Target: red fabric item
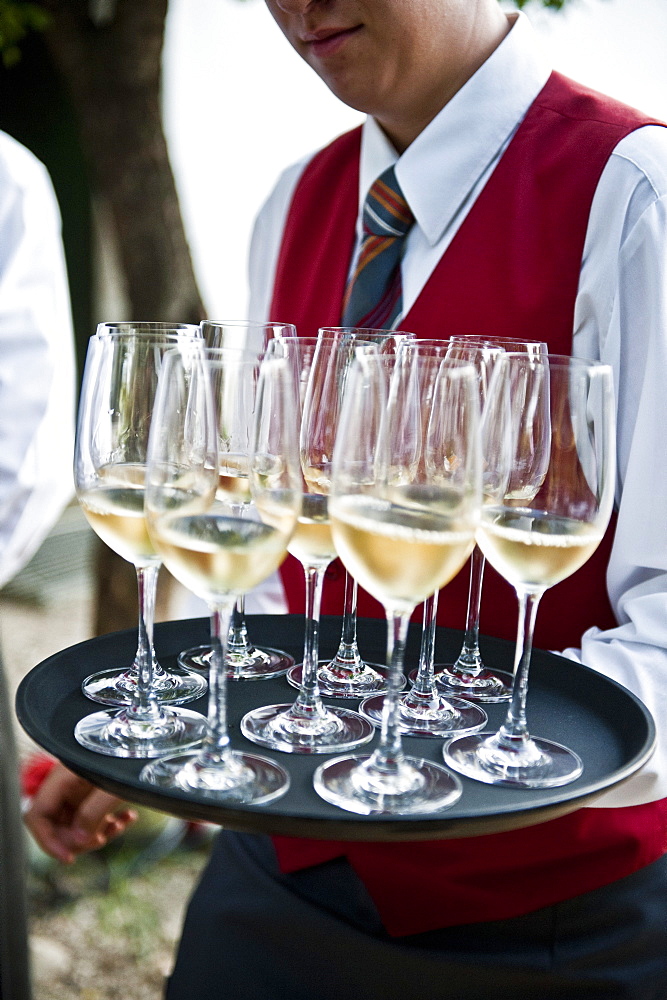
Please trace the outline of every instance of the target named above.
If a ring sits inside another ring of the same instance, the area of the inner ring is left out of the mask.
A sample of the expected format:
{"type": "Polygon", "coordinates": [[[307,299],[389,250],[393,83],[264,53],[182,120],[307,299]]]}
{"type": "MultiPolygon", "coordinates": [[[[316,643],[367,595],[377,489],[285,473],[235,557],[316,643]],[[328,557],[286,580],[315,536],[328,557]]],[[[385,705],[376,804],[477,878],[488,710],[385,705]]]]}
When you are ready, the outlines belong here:
{"type": "Polygon", "coordinates": [[[363,843],[321,842],[279,837],[273,838],[281,871],[290,872],[345,855],[371,894],[387,932],[397,937],[442,927],[510,918],[568,899],[619,879],[660,858],[667,850],[667,799],[626,809],[582,809],[549,822],[517,830],[469,838],[399,844],[376,842],[363,843]]]}
{"type": "Polygon", "coordinates": [[[20,781],[22,794],[27,797],[32,797],[37,791],[45,779],[56,764],[56,759],[43,754],[34,754],[21,766],[20,781]]]}
{"type": "MultiPolygon", "coordinates": [[[[615,146],[626,134],[654,120],[554,73],[538,96],[485,187],[401,327],[423,337],[486,333],[547,341],[551,353],[571,353],[574,309],[590,205],[601,173],[615,146]]],[[[363,844],[274,838],[280,866],[288,872],[345,854],[373,896],[389,932],[398,936],[444,926],[517,915],[579,894],[619,878],[660,857],[667,849],[667,807],[664,801],[637,807],[609,810],[582,809],[566,817],[523,830],[468,839],[399,844],[363,844]]],[[[353,245],[358,203],[358,160],[360,133],[358,129],[339,138],[311,161],[297,186],[286,224],[272,303],[272,316],[289,317],[301,335],[313,335],[320,326],[337,325],[353,245]]],[[[534,646],[553,650],[579,644],[582,633],[592,625],[610,629],[616,625],[606,592],[605,573],[613,535],[613,523],[597,552],[575,575],[544,595],[537,618],[534,646]]],[[[481,631],[508,640],[516,636],[517,602],[513,589],[488,567],[483,586],[481,631]]],[[[467,566],[441,593],[438,623],[460,629],[465,621],[469,574],[467,566]]],[[[304,574],[299,562],[289,558],[281,569],[291,612],[303,614],[304,574]]],[[[342,609],[344,572],[335,562],[326,576],[322,613],[339,614],[342,609]]],[[[383,617],[382,607],[359,589],[359,615],[383,617]]]]}

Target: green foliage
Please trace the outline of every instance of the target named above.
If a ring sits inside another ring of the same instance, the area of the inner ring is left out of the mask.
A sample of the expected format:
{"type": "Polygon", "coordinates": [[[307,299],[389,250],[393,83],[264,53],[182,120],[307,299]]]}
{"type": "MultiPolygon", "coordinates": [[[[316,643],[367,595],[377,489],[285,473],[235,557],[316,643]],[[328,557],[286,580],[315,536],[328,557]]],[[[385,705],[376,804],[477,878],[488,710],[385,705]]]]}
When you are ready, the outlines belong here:
{"type": "Polygon", "coordinates": [[[41,5],[23,0],[0,0],[0,57],[6,68],[16,64],[21,58],[20,43],[30,30],[42,31],[47,28],[50,23],[50,15],[41,5]]]}
{"type": "Polygon", "coordinates": [[[535,2],[548,9],[557,10],[561,10],[570,0],[511,0],[514,5],[520,9],[524,8],[535,2]]]}

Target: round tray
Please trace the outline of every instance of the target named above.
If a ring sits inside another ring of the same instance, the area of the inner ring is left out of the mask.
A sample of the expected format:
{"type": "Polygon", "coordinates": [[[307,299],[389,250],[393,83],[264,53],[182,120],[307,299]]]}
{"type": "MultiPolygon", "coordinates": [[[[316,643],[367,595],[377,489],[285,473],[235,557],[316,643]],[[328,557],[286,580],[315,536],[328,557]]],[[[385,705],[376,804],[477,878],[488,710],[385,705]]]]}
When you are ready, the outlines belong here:
{"type": "MultiPolygon", "coordinates": [[[[125,799],[185,818],[219,823],[230,829],[316,838],[375,841],[433,839],[479,835],[536,824],[577,809],[636,772],[653,752],[655,741],[654,721],[641,701],[620,685],[564,657],[536,650],[533,655],[528,696],[528,720],[531,733],[557,740],[575,750],[585,762],[580,779],[562,788],[529,790],[488,785],[463,778],[463,794],[453,808],[415,817],[363,817],[342,811],[320,799],[312,788],[312,774],[326,756],[286,754],[255,747],[239,733],[240,718],[250,709],[265,704],[292,702],[297,692],[282,679],[228,683],[228,713],[232,746],[274,757],[291,773],[291,786],[285,796],[265,806],[216,805],[194,793],[158,791],[138,780],[144,762],[98,755],[79,746],[72,733],[79,719],[100,708],[85,698],[80,689],[81,680],[94,670],[131,663],[136,648],[136,631],[130,630],[99,637],[63,650],[37,665],[20,683],[16,703],[18,718],[30,738],[81,776],[125,799]]],[[[248,616],[248,629],[253,642],[287,650],[299,662],[303,649],[303,618],[299,616],[248,616]]],[[[174,665],[179,651],[208,640],[208,620],[198,619],[157,624],[155,631],[156,652],[164,666],[174,665]]],[[[358,634],[362,655],[376,662],[385,662],[386,625],[382,620],[359,619],[358,634]]],[[[487,663],[511,671],[514,643],[482,638],[482,652],[487,663]]],[[[438,629],[435,662],[448,662],[459,653],[463,633],[454,630],[438,629]]],[[[404,748],[409,754],[442,762],[443,740],[405,737],[404,748]]],[[[320,632],[320,656],[334,655],[340,636],[340,618],[323,617],[320,632]]],[[[422,628],[411,624],[406,655],[406,672],[416,665],[422,628]]],[[[504,720],[506,705],[488,705],[489,729],[496,729],[504,720]]],[[[205,698],[188,706],[206,713],[205,698]]],[[[377,744],[378,735],[358,752],[367,752],[377,744]]]]}

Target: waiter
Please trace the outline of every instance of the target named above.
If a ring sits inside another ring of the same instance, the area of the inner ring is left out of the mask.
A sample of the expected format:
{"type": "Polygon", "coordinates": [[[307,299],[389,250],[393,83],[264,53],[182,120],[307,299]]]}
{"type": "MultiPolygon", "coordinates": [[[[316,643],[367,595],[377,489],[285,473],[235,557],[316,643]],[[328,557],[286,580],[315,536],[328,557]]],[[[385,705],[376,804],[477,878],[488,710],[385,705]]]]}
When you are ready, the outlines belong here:
{"type": "MultiPolygon", "coordinates": [[[[505,16],[495,0],[267,0],[268,7],[290,43],[341,100],[368,115],[365,124],[283,173],[257,220],[251,252],[252,319],[289,319],[303,336],[336,324],[399,327],[423,337],[483,333],[547,341],[550,349],[611,363],[617,386],[618,476],[616,529],[588,568],[553,590],[538,619],[536,645],[561,650],[630,688],[646,702],[658,725],[658,750],[639,775],[597,800],[594,806],[527,829],[475,838],[400,844],[362,844],[222,833],[190,906],[167,999],[271,996],[305,1000],[356,997],[480,1000],[500,995],[519,1000],[649,999],[667,997],[667,614],[667,520],[662,509],[667,491],[667,462],[661,437],[667,414],[664,374],[667,354],[667,130],[647,116],[571,82],[546,66],[525,16],[505,16]],[[398,267],[355,314],[355,265],[363,233],[364,202],[369,194],[394,206],[400,246],[398,267]]],[[[517,611],[508,588],[490,574],[484,592],[482,627],[485,633],[514,638],[517,611]]],[[[462,626],[466,588],[454,583],[441,605],[451,615],[440,623],[462,626]]],[[[287,589],[288,607],[297,609],[298,594],[287,589]]],[[[361,614],[374,610],[362,597],[361,614]]]]}

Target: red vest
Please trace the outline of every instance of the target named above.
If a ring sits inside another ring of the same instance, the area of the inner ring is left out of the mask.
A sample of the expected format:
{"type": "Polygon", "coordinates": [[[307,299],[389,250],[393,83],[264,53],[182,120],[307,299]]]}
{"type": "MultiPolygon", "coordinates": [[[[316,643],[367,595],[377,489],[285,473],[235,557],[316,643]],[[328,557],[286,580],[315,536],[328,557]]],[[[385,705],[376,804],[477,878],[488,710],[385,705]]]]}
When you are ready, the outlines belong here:
{"type": "MultiPolygon", "coordinates": [[[[423,337],[472,333],[544,340],[552,353],[571,353],[574,310],[589,212],[599,178],[614,148],[625,135],[653,120],[554,73],[538,96],[452,242],[400,327],[423,337]]],[[[592,889],[623,876],[659,857],[667,848],[667,810],[662,802],[615,810],[587,809],[525,830],[465,840],[411,844],[333,844],[274,838],[283,870],[293,870],[344,853],[368,887],[391,934],[407,934],[442,926],[516,915],[592,889]]],[[[338,325],[352,250],[358,209],[358,166],[360,133],[358,129],[340,137],[310,161],[297,186],[288,215],[278,263],[271,314],[295,323],[300,335],[315,335],[319,326],[338,325]]],[[[537,617],[535,647],[558,649],[579,644],[582,633],[593,624],[606,629],[616,625],[607,596],[605,573],[612,537],[611,529],[596,553],[580,571],[545,594],[537,617]]],[[[513,589],[488,567],[482,595],[481,632],[514,640],[518,606],[513,589]]],[[[441,593],[438,624],[462,629],[465,621],[469,570],[464,570],[441,593]]],[[[291,559],[282,570],[291,612],[304,612],[304,579],[301,564],[291,559]]],[[[322,613],[339,614],[342,608],[342,571],[335,563],[325,582],[322,613]]],[[[359,615],[384,616],[380,605],[360,590],[359,615]]]]}

